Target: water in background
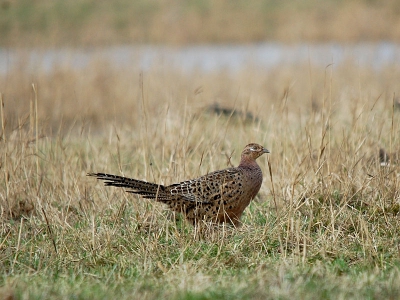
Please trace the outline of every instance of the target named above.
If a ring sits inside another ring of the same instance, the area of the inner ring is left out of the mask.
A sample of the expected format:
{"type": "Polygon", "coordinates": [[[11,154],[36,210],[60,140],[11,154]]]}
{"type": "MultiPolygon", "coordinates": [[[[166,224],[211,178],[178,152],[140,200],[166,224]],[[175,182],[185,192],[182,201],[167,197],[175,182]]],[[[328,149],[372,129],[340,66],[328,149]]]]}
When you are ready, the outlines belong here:
{"type": "Polygon", "coordinates": [[[55,49],[42,51],[34,50],[0,49],[0,74],[5,74],[16,67],[28,72],[44,71],[49,72],[55,68],[64,67],[76,69],[83,68],[94,62],[108,63],[116,68],[132,68],[144,71],[155,66],[180,69],[184,71],[193,71],[210,72],[224,70],[231,72],[235,72],[250,66],[268,69],[282,66],[309,63],[313,65],[326,66],[333,63],[337,65],[345,62],[352,61],[361,66],[369,66],[377,69],[388,66],[400,66],[400,44],[386,43],[382,42],[377,44],[359,44],[351,45],[329,44],[313,44],[285,45],[277,43],[266,43],[251,45],[210,45],[177,47],[159,46],[120,46],[105,48],[81,49],[55,49]]]}

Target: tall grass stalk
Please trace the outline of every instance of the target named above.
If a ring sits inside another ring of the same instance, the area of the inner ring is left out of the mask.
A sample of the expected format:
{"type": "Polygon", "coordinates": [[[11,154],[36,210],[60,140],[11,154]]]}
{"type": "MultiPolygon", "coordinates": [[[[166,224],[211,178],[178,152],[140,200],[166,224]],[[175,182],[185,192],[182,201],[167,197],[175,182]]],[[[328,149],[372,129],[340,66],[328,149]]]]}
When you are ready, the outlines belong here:
{"type": "Polygon", "coordinates": [[[399,71],[389,67],[380,71],[363,69],[355,65],[319,67],[310,65],[266,71],[255,68],[234,73],[185,73],[172,69],[167,72],[155,67],[144,74],[132,67],[117,70],[100,62],[81,70],[59,68],[50,74],[39,72],[32,77],[17,69],[9,73],[5,92],[0,91],[2,124],[0,190],[0,267],[2,271],[0,296],[22,299],[121,298],[157,299],[163,297],[175,299],[211,298],[215,299],[322,298],[396,298],[400,295],[399,248],[400,221],[399,168],[393,154],[391,163],[383,166],[379,160],[379,147],[385,148],[392,155],[399,147],[399,114],[393,100],[398,85],[399,71]],[[258,195],[246,210],[241,228],[211,226],[201,231],[186,223],[182,217],[169,211],[161,204],[142,199],[118,189],[106,187],[85,175],[89,172],[107,172],[167,184],[195,177],[214,170],[238,164],[240,151],[248,142],[259,142],[271,151],[269,157],[258,159],[264,174],[264,182],[258,195]],[[229,114],[220,114],[215,109],[215,102],[232,109],[229,114]]]}

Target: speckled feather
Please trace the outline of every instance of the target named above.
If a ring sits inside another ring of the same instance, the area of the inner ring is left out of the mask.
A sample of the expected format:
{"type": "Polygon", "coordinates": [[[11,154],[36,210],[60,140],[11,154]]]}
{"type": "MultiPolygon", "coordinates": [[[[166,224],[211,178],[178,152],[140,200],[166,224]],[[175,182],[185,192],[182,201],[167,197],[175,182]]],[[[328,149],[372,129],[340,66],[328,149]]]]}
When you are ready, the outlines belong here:
{"type": "Polygon", "coordinates": [[[269,153],[269,151],[260,145],[252,143],[246,146],[243,151],[241,157],[241,161],[238,167],[212,172],[198,178],[166,186],[120,176],[101,173],[89,173],[88,176],[93,176],[104,181],[106,186],[111,186],[129,188],[128,192],[140,195],[144,198],[151,199],[167,204],[171,210],[184,214],[187,219],[193,224],[198,223],[203,220],[218,223],[226,222],[236,225],[240,225],[240,218],[244,210],[259,191],[262,183],[262,172],[255,160],[264,153],[269,153]]]}

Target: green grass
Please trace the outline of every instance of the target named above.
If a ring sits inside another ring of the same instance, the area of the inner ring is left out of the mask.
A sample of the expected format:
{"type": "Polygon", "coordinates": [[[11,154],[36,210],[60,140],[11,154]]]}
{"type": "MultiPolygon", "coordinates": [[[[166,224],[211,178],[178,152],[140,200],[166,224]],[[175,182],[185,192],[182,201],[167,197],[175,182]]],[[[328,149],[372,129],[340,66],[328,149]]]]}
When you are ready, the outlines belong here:
{"type": "MultiPolygon", "coordinates": [[[[216,232],[214,237],[198,240],[192,239],[193,228],[178,228],[174,222],[155,222],[154,227],[143,229],[136,224],[127,223],[124,219],[133,217],[131,212],[115,218],[116,209],[84,224],[77,224],[72,228],[53,227],[53,238],[46,230],[46,225],[33,219],[8,224],[18,230],[22,224],[20,244],[17,259],[14,246],[18,243],[18,236],[8,236],[3,247],[3,258],[4,274],[2,280],[8,289],[12,289],[17,299],[86,299],[95,298],[106,299],[117,296],[122,299],[137,298],[155,299],[165,297],[176,299],[210,299],[279,298],[288,299],[294,296],[304,298],[325,298],[334,299],[338,297],[355,298],[397,298],[400,291],[398,258],[386,255],[395,249],[383,249],[374,257],[366,257],[361,250],[335,247],[335,251],[343,252],[318,258],[308,255],[304,257],[293,249],[287,249],[276,240],[276,230],[272,227],[264,234],[265,227],[253,226],[237,230],[227,229],[226,233],[216,232]],[[56,240],[57,254],[52,245],[51,238],[56,240]]],[[[310,249],[315,249],[314,245],[310,244],[310,249]]],[[[319,240],[317,235],[313,240],[319,240]]]]}

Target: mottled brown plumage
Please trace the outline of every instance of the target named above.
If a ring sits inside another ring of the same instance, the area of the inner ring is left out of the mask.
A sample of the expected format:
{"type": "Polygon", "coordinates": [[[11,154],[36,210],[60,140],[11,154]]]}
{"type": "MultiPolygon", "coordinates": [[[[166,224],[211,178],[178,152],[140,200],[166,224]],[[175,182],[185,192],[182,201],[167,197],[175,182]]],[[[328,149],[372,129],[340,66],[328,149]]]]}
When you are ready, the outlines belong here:
{"type": "Polygon", "coordinates": [[[209,173],[198,178],[166,186],[134,179],[113,175],[101,173],[89,173],[88,176],[92,176],[105,181],[105,186],[112,186],[128,188],[128,192],[140,195],[144,198],[151,199],[167,204],[171,210],[184,214],[187,219],[194,224],[198,224],[202,221],[210,221],[214,223],[221,223],[225,222],[234,224],[236,226],[240,224],[240,218],[244,210],[259,191],[262,183],[262,172],[255,160],[264,153],[269,153],[269,151],[258,144],[253,143],[246,146],[241,155],[241,160],[239,166],[209,173]]]}

